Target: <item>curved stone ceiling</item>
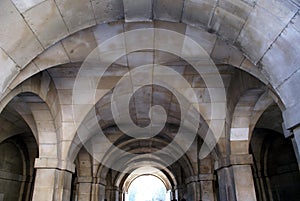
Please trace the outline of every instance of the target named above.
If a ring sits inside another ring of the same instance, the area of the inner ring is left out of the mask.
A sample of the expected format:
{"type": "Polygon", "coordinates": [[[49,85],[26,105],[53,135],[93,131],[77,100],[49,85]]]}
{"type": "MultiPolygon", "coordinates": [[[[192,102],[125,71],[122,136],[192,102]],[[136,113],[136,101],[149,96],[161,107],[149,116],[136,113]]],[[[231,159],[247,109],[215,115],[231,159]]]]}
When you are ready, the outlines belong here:
{"type": "MultiPolygon", "coordinates": [[[[245,56],[263,73],[281,98],[287,109],[286,116],[288,127],[293,126],[298,119],[294,120],[288,119],[293,110],[300,107],[299,101],[300,95],[297,91],[297,87],[289,87],[299,85],[299,51],[300,46],[299,33],[300,29],[299,6],[299,1],[295,0],[288,1],[282,0],[213,0],[172,0],[142,0],[137,2],[133,0],[84,0],[80,1],[62,0],[36,0],[32,1],[18,0],[3,0],[0,4],[0,50],[1,80],[0,85],[1,93],[5,92],[8,85],[34,58],[59,41],[80,30],[100,24],[122,20],[126,22],[149,22],[155,20],[174,22],[182,22],[190,28],[203,28],[211,33],[215,33],[220,39],[214,44],[215,48],[221,42],[227,43],[242,51],[245,56]]],[[[63,55],[69,60],[68,55],[63,55]]]]}

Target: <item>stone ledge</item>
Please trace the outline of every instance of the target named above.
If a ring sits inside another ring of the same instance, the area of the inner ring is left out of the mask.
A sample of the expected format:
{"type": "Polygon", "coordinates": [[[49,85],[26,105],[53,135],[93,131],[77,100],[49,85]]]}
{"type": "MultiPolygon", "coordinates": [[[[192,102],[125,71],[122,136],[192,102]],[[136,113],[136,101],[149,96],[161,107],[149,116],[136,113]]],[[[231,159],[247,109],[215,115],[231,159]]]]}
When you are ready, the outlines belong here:
{"type": "Polygon", "coordinates": [[[195,175],[190,177],[185,180],[185,182],[186,184],[194,182],[205,181],[212,181],[216,179],[214,175],[215,174],[198,174],[200,175],[195,175]]]}
{"type": "Polygon", "coordinates": [[[237,165],[252,165],[253,163],[253,159],[252,155],[244,154],[242,155],[231,155],[228,157],[221,158],[220,160],[216,162],[215,166],[215,170],[217,170],[226,167],[237,165]]]}
{"type": "Polygon", "coordinates": [[[23,182],[21,181],[26,181],[26,176],[16,174],[8,172],[0,171],[0,179],[2,179],[14,181],[18,181],[23,182]]]}
{"type": "Polygon", "coordinates": [[[78,176],[77,182],[80,183],[92,183],[93,182],[93,178],[88,176],[84,177],[85,176],[81,177],[83,176],[79,177],[78,176]]]}
{"type": "Polygon", "coordinates": [[[68,171],[72,173],[76,172],[75,171],[75,164],[74,164],[69,161],[62,161],[52,158],[36,158],[34,167],[38,169],[55,169],[68,171]]]}

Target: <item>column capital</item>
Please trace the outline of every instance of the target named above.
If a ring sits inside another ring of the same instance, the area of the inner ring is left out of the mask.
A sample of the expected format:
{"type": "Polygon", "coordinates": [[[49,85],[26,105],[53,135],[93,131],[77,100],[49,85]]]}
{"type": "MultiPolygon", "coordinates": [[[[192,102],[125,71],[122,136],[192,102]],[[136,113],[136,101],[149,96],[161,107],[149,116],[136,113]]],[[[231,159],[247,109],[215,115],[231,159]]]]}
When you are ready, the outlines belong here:
{"type": "Polygon", "coordinates": [[[241,154],[239,155],[232,155],[225,157],[219,159],[215,164],[215,170],[217,170],[228,167],[236,165],[252,165],[253,163],[253,158],[251,154],[241,154]]]}
{"type": "Polygon", "coordinates": [[[72,173],[76,172],[75,171],[75,164],[69,161],[55,159],[53,158],[36,158],[35,161],[34,167],[37,169],[56,169],[61,170],[68,171],[72,173]]]}

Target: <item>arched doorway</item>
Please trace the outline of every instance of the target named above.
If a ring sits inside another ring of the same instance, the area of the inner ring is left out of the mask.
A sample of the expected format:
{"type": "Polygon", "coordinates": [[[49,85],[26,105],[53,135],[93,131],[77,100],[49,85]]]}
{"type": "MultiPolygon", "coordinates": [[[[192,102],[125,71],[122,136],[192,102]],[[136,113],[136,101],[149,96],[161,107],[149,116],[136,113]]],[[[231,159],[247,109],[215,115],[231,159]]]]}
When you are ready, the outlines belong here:
{"type": "Polygon", "coordinates": [[[261,116],[252,135],[250,146],[250,152],[253,156],[254,161],[253,170],[253,175],[257,198],[258,201],[272,200],[289,201],[299,200],[300,196],[299,190],[300,186],[300,173],[299,173],[297,161],[293,147],[292,141],[284,136],[282,126],[281,127],[283,121],[280,110],[277,105],[271,105],[261,116]]]}
{"type": "Polygon", "coordinates": [[[129,193],[125,195],[125,201],[165,201],[170,200],[170,193],[166,188],[164,184],[160,179],[155,176],[151,175],[142,175],[135,179],[130,185],[128,192],[129,193]]]}

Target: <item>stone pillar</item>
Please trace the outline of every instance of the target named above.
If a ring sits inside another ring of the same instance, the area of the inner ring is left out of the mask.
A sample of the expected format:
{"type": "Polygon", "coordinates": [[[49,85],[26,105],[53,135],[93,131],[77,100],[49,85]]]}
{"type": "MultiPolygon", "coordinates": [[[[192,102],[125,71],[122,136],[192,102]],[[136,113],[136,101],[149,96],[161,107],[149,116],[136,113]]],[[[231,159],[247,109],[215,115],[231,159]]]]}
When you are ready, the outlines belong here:
{"type": "Polygon", "coordinates": [[[300,169],[300,126],[299,126],[293,129],[293,136],[292,134],[291,138],[295,152],[295,153],[297,159],[299,171],[300,169]]]}
{"type": "Polygon", "coordinates": [[[71,192],[72,173],[76,170],[74,165],[70,163],[60,162],[54,159],[39,158],[35,160],[36,176],[34,185],[33,201],[39,201],[43,200],[52,201],[61,201],[70,200],[71,192]]]}
{"type": "Polygon", "coordinates": [[[220,200],[237,201],[257,201],[256,196],[255,189],[252,172],[251,167],[253,160],[251,155],[233,155],[228,158],[223,159],[220,163],[222,167],[218,171],[219,187],[220,200]]]}
{"type": "Polygon", "coordinates": [[[174,186],[171,191],[171,195],[172,193],[171,198],[172,199],[174,200],[175,199],[179,200],[178,199],[178,191],[176,186],[174,186]]]}
{"type": "Polygon", "coordinates": [[[214,201],[215,199],[214,184],[215,178],[213,174],[201,174],[199,175],[200,187],[200,199],[198,200],[205,201],[214,201]]]}
{"type": "Polygon", "coordinates": [[[286,109],[283,113],[284,122],[282,127],[283,127],[285,137],[288,138],[288,137],[291,138],[295,152],[295,154],[297,159],[299,171],[300,169],[300,105],[298,102],[297,104],[291,107],[287,108],[286,109]]]}
{"type": "Polygon", "coordinates": [[[235,189],[237,201],[255,201],[257,200],[256,197],[255,189],[252,172],[251,167],[250,165],[234,165],[232,166],[234,179],[235,189]]]}
{"type": "Polygon", "coordinates": [[[179,200],[183,198],[185,194],[185,185],[181,185],[183,184],[175,186],[174,187],[177,201],[178,200],[179,200]]]}
{"type": "Polygon", "coordinates": [[[187,191],[184,196],[184,198],[188,201],[198,200],[200,197],[200,183],[198,179],[198,177],[197,175],[195,176],[190,177],[185,180],[186,186],[186,191],[187,191]]]}
{"type": "Polygon", "coordinates": [[[105,193],[105,184],[99,184],[97,185],[98,191],[98,201],[104,201],[104,199],[108,199],[104,196],[106,196],[105,193]]]}
{"type": "Polygon", "coordinates": [[[106,199],[109,201],[118,201],[119,199],[119,188],[115,186],[106,186],[105,191],[106,189],[106,199]]]}
{"type": "Polygon", "coordinates": [[[77,185],[78,187],[77,197],[77,201],[89,201],[91,200],[92,184],[92,177],[78,177],[77,185]]]}
{"type": "Polygon", "coordinates": [[[235,190],[234,186],[234,182],[233,178],[232,171],[229,167],[221,167],[217,170],[219,189],[219,199],[223,201],[236,201],[235,190]]]}

